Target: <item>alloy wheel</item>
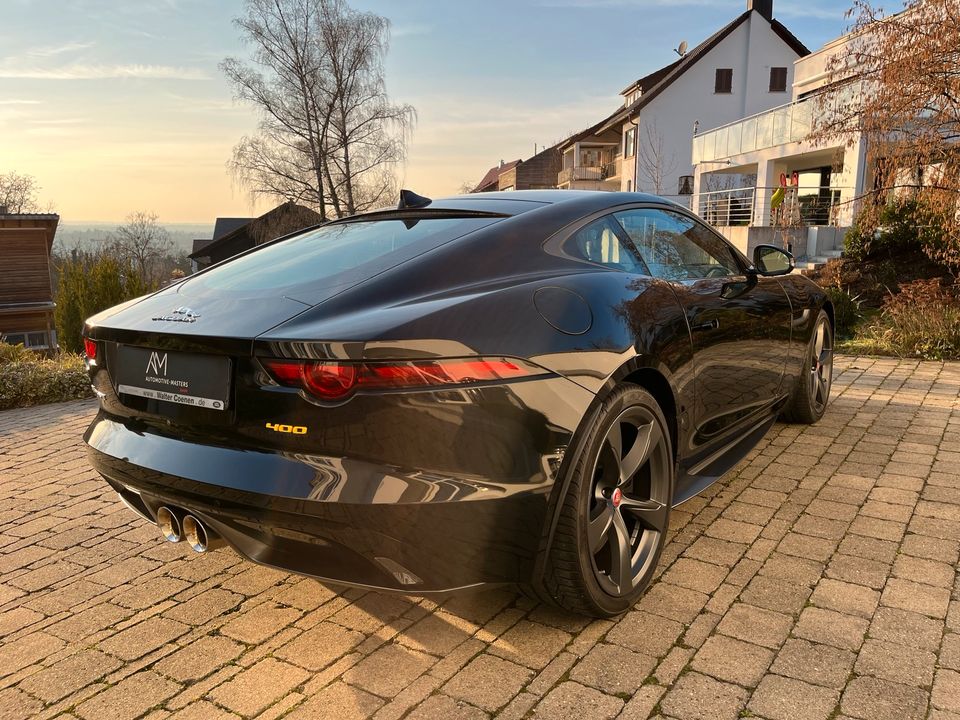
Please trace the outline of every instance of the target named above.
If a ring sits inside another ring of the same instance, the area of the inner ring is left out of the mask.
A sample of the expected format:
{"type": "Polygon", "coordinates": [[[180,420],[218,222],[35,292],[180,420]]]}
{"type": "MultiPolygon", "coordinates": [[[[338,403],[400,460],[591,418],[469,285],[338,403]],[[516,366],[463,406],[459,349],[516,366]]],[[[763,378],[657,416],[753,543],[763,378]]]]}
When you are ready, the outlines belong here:
{"type": "Polygon", "coordinates": [[[808,385],[812,406],[818,414],[822,413],[828,401],[832,380],[833,358],[833,343],[832,332],[827,318],[821,316],[815,331],[810,361],[810,376],[808,385]]]}
{"type": "Polygon", "coordinates": [[[669,450],[660,423],[651,411],[641,406],[634,406],[626,409],[618,416],[606,433],[593,468],[587,528],[588,550],[599,585],[609,595],[622,598],[635,589],[656,559],[658,548],[665,534],[669,509],[669,450]]]}

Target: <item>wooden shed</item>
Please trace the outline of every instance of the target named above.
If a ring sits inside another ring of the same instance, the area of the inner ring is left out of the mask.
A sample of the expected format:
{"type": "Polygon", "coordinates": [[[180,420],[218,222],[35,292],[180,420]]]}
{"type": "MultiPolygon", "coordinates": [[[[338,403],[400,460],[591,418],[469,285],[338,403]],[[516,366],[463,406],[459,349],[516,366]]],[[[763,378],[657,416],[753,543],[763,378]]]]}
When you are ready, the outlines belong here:
{"type": "Polygon", "coordinates": [[[57,214],[6,214],[0,208],[0,338],[11,344],[22,344],[31,349],[53,349],[57,347],[51,267],[51,251],[59,219],[57,214]]]}

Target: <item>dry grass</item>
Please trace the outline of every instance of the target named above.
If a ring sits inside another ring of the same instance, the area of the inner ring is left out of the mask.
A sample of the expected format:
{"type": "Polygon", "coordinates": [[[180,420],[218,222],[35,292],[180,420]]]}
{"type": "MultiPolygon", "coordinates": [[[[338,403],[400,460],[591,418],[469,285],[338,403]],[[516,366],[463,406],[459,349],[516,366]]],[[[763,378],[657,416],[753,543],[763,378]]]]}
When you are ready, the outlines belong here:
{"type": "Polygon", "coordinates": [[[905,284],[899,293],[888,298],[881,311],[859,326],[853,338],[839,343],[839,349],[856,354],[887,355],[935,360],[960,360],[960,293],[957,286],[944,286],[936,279],[905,284]]]}

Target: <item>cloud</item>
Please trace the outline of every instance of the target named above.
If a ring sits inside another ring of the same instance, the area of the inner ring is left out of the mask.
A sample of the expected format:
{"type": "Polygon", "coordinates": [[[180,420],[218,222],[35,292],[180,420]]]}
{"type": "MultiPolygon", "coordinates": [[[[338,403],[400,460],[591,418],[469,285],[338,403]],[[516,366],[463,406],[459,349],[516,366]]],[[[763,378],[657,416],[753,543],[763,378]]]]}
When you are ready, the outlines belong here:
{"type": "Polygon", "coordinates": [[[391,36],[397,38],[418,35],[423,35],[430,34],[434,30],[433,26],[426,24],[399,24],[391,27],[391,36]]]}
{"type": "Polygon", "coordinates": [[[76,52],[94,47],[95,42],[69,42],[60,45],[36,47],[27,51],[27,55],[35,57],[51,57],[62,54],[76,52]]]}
{"type": "Polygon", "coordinates": [[[29,121],[35,125],[49,126],[62,125],[75,125],[88,122],[88,118],[82,117],[56,117],[58,118],[36,119],[29,121]]]}
{"type": "Polygon", "coordinates": [[[103,64],[73,64],[50,68],[20,66],[8,63],[0,63],[0,79],[65,80],[90,80],[130,78],[147,79],[208,80],[209,76],[204,72],[196,69],[162,65],[126,64],[107,65],[103,64]]]}
{"type": "Polygon", "coordinates": [[[228,97],[197,97],[171,92],[167,92],[162,95],[170,101],[169,106],[180,113],[211,114],[217,116],[221,116],[226,113],[244,114],[249,115],[253,112],[250,107],[228,97]]]}
{"type": "Polygon", "coordinates": [[[40,100],[24,99],[0,99],[0,106],[7,105],[7,106],[14,105],[37,105],[42,104],[40,100]]]}
{"type": "Polygon", "coordinates": [[[24,135],[34,137],[42,137],[46,138],[57,137],[73,137],[80,134],[75,126],[68,125],[62,126],[58,125],[44,126],[31,127],[23,130],[24,135]]]}

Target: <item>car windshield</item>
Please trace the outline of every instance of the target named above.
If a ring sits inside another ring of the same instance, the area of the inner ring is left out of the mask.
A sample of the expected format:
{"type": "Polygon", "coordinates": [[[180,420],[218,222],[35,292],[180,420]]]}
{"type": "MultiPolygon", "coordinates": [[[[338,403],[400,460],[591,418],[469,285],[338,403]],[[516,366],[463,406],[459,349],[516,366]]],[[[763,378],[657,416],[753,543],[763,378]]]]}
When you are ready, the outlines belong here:
{"type": "Polygon", "coordinates": [[[498,221],[496,217],[444,218],[359,221],[329,225],[263,247],[255,251],[228,261],[198,276],[195,280],[208,288],[228,291],[285,290],[323,285],[329,287],[360,282],[445,243],[498,221]]]}

